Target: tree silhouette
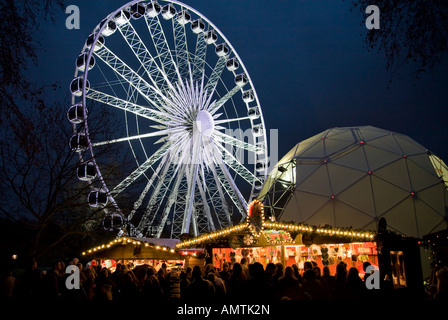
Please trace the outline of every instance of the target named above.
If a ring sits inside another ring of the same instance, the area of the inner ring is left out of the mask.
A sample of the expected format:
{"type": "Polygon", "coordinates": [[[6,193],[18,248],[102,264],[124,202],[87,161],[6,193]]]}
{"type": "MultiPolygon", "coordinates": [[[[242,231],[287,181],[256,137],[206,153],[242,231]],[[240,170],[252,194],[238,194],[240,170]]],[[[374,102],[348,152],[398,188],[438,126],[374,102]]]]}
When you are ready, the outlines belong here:
{"type": "MultiPolygon", "coordinates": [[[[40,44],[34,40],[34,36],[42,23],[51,23],[55,14],[65,7],[63,0],[25,0],[21,1],[5,0],[0,3],[0,137],[0,181],[1,195],[0,206],[1,240],[7,243],[3,251],[22,243],[25,255],[31,258],[42,258],[65,247],[67,243],[90,234],[96,234],[101,231],[100,224],[104,215],[103,208],[88,208],[87,195],[96,182],[85,182],[78,179],[76,174],[81,158],[69,148],[69,141],[74,131],[66,116],[70,101],[68,91],[63,102],[54,102],[54,94],[58,87],[54,84],[39,83],[39,79],[30,78],[27,72],[30,66],[37,67],[36,54],[40,44]]],[[[88,112],[92,119],[91,127],[98,129],[90,133],[108,140],[114,119],[104,110],[88,112]]],[[[117,165],[113,163],[101,173],[105,177],[120,178],[123,163],[119,161],[119,154],[118,146],[111,145],[102,149],[96,156],[101,157],[113,157],[117,159],[117,165]]]]}
{"type": "Polygon", "coordinates": [[[370,5],[376,5],[380,10],[380,29],[368,30],[365,39],[365,44],[369,49],[383,51],[387,59],[387,69],[397,75],[405,65],[412,65],[414,74],[417,78],[424,73],[434,71],[439,63],[446,57],[448,36],[448,2],[444,0],[414,0],[410,1],[404,0],[354,0],[352,5],[360,10],[365,21],[366,15],[365,10],[370,5]]]}

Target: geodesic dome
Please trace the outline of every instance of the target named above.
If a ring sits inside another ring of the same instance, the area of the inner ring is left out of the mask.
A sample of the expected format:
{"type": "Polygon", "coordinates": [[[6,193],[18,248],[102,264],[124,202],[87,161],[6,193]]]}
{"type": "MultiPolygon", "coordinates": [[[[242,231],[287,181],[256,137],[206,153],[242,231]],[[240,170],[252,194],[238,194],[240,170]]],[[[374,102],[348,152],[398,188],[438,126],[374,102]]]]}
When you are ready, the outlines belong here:
{"type": "Polygon", "coordinates": [[[299,143],[285,155],[271,171],[260,193],[259,199],[263,200],[265,206],[278,220],[299,222],[317,226],[330,225],[335,227],[372,230],[377,230],[377,224],[380,218],[384,217],[390,230],[409,236],[418,237],[447,228],[448,206],[448,169],[444,162],[408,136],[370,126],[330,128],[329,129],[299,143]]]}

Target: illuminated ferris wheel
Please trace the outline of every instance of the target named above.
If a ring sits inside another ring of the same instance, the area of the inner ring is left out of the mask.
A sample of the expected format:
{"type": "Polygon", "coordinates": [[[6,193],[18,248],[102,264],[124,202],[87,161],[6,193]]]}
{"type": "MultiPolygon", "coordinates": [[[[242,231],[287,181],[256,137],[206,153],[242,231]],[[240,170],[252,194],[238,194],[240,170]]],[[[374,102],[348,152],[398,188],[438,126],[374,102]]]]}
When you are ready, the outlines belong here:
{"type": "Polygon", "coordinates": [[[129,235],[178,238],[185,233],[196,235],[232,225],[236,218],[245,219],[248,201],[257,195],[266,177],[267,163],[267,140],[262,112],[255,89],[247,71],[232,45],[211,22],[194,9],[178,1],[131,1],[107,16],[93,31],[86,41],[76,62],[75,74],[70,86],[72,97],[71,106],[67,114],[74,131],[70,143],[72,150],[78,152],[81,162],[77,173],[80,180],[89,181],[93,187],[87,198],[90,206],[104,208],[104,226],[129,235]],[[114,116],[120,124],[112,129],[113,136],[103,140],[92,133],[95,128],[89,128],[88,108],[95,108],[96,116],[106,110],[114,116]],[[102,150],[112,144],[119,144],[120,153],[131,160],[123,166],[124,178],[107,180],[103,173],[111,157],[101,157],[102,150]]]}

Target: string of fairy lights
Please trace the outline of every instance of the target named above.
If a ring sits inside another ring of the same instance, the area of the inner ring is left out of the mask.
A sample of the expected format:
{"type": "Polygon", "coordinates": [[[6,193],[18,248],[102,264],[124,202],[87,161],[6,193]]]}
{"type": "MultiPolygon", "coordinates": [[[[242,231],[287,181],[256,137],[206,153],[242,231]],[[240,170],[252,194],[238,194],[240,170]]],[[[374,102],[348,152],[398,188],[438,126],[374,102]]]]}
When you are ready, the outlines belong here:
{"type": "MultiPolygon", "coordinates": [[[[351,238],[355,240],[360,240],[369,241],[374,240],[375,234],[371,232],[349,231],[341,229],[329,228],[317,228],[312,226],[291,224],[272,222],[263,222],[263,228],[278,229],[285,230],[290,232],[315,233],[332,237],[339,238],[343,237],[346,238],[351,238]]],[[[185,248],[206,243],[216,239],[225,237],[231,233],[244,231],[245,230],[250,230],[249,224],[245,223],[236,226],[208,234],[203,235],[190,240],[188,240],[181,242],[176,245],[177,248],[185,248]]]]}
{"type": "MultiPolygon", "coordinates": [[[[215,240],[225,238],[232,234],[244,233],[248,232],[254,239],[258,239],[263,234],[269,230],[280,230],[288,232],[303,233],[307,233],[339,238],[349,238],[353,240],[370,241],[374,239],[375,234],[371,232],[365,231],[343,230],[345,229],[315,227],[303,224],[284,223],[273,221],[266,221],[264,215],[264,206],[259,200],[253,200],[248,207],[248,215],[245,222],[235,226],[226,228],[210,233],[201,235],[192,239],[186,240],[181,242],[176,245],[176,249],[152,244],[148,242],[127,237],[122,237],[92,248],[86,251],[82,252],[83,256],[118,245],[129,245],[151,247],[157,250],[168,251],[174,254],[177,250],[200,246],[215,241],[215,240]],[[254,223],[254,215],[258,215],[260,225],[255,227],[254,223]],[[255,206],[257,206],[259,212],[255,213],[255,206]]],[[[277,241],[269,241],[270,244],[282,244],[289,243],[293,244],[294,240],[290,237],[281,238],[277,241]]]]}
{"type": "Polygon", "coordinates": [[[81,253],[83,256],[97,252],[101,250],[108,249],[114,246],[119,245],[135,245],[133,246],[143,245],[146,247],[150,247],[154,248],[158,250],[166,251],[171,253],[175,253],[176,251],[175,249],[163,246],[157,245],[152,244],[148,242],[126,237],[123,237],[113,240],[108,243],[97,246],[90,249],[81,253]]]}

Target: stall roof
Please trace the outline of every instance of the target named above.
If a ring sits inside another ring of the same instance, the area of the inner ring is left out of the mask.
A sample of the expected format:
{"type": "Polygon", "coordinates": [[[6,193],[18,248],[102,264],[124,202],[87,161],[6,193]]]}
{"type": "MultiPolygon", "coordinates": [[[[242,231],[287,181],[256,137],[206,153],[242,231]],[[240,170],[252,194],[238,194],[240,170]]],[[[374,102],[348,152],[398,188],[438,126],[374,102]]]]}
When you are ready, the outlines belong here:
{"type": "Polygon", "coordinates": [[[159,238],[139,238],[131,237],[129,238],[136,241],[140,241],[153,244],[156,245],[169,248],[175,248],[176,246],[180,241],[179,239],[159,238]]]}
{"type": "MultiPolygon", "coordinates": [[[[292,223],[272,222],[264,221],[262,228],[263,231],[274,230],[285,231],[294,234],[304,234],[329,238],[332,238],[337,241],[341,242],[342,240],[359,241],[372,241],[375,237],[375,233],[369,231],[365,231],[349,229],[327,227],[319,227],[292,223]]],[[[211,243],[216,243],[217,240],[230,239],[235,236],[243,237],[246,236],[254,236],[250,227],[250,223],[243,223],[235,226],[219,230],[215,232],[201,235],[197,237],[180,242],[175,246],[179,249],[204,246],[211,243]]],[[[259,233],[264,235],[267,233],[263,232],[259,233]]],[[[260,242],[264,242],[262,238],[260,242]]],[[[292,237],[290,240],[294,241],[292,237]]]]}
{"type": "Polygon", "coordinates": [[[175,247],[179,240],[177,239],[151,238],[122,237],[111,241],[107,243],[99,245],[83,252],[82,253],[83,256],[90,256],[99,259],[164,259],[168,260],[173,259],[183,259],[182,255],[179,255],[175,247]]]}

